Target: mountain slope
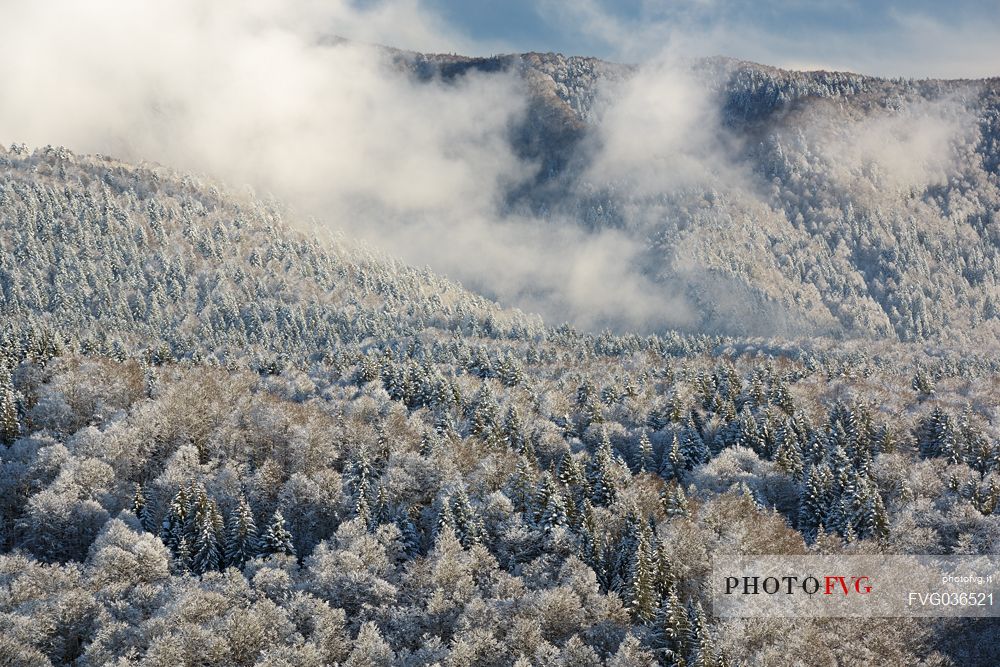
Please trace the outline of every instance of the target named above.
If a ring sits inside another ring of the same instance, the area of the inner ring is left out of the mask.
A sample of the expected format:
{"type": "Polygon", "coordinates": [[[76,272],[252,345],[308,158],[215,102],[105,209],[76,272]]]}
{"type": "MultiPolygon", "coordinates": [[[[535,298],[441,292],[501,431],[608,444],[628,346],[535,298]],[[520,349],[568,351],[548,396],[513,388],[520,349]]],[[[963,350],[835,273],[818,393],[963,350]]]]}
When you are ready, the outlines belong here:
{"type": "Polygon", "coordinates": [[[1000,543],[1000,439],[996,357],[900,344],[800,343],[691,336],[585,335],[495,305],[431,274],[329,239],[311,239],[280,222],[276,207],[163,170],[49,148],[30,154],[17,147],[0,156],[0,632],[0,662],[20,665],[335,664],[650,664],[669,650],[688,661],[780,664],[807,649],[820,661],[865,664],[951,660],[988,666],[996,639],[992,627],[930,619],[766,619],[752,643],[743,621],[709,618],[707,588],[712,554],[995,553],[1000,543]]]}
{"type": "Polygon", "coordinates": [[[740,333],[996,342],[998,336],[1000,247],[1000,78],[977,81],[889,80],[837,72],[794,72],[721,58],[637,68],[551,54],[529,54],[486,59],[398,54],[397,62],[420,78],[454,79],[468,73],[513,72],[525,82],[531,104],[522,124],[512,129],[511,141],[522,157],[540,166],[536,180],[509,191],[507,207],[540,216],[551,224],[622,230],[647,248],[637,270],[658,280],[664,292],[683,294],[698,316],[691,329],[740,333]]]}

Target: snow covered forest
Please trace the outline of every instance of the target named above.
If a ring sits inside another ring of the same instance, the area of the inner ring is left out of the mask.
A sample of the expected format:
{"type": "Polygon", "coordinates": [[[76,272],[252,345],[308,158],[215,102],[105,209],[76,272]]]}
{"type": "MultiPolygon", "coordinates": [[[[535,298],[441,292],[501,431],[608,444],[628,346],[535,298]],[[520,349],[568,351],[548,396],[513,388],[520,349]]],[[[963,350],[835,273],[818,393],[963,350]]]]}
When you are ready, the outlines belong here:
{"type": "MultiPolygon", "coordinates": [[[[465,57],[392,48],[442,44],[485,55],[510,43],[463,35],[431,0],[130,0],[0,2],[0,563],[0,666],[515,667],[997,666],[1000,662],[1000,625],[995,618],[723,618],[713,613],[709,580],[714,556],[1000,554],[1000,79],[888,79],[840,71],[792,71],[708,54],[708,39],[747,59],[804,38],[756,3],[499,2],[524,34],[546,19],[621,41],[656,41],[633,66],[551,53],[465,57]],[[678,27],[711,5],[739,25],[730,37],[701,20],[678,42],[678,27]],[[643,5],[640,17],[599,15],[617,5],[643,5]],[[679,11],[645,20],[653,4],[679,11]]],[[[962,34],[962,57],[927,74],[985,72],[975,53],[998,53],[991,19],[962,34]]],[[[940,45],[921,15],[907,25],[893,8],[891,17],[924,52],[940,45]]],[[[804,55],[767,62],[846,62],[811,44],[804,55]]],[[[878,41],[884,34],[852,13],[851,38],[878,41]]]]}
{"type": "MultiPolygon", "coordinates": [[[[966,279],[971,289],[927,293],[878,328],[889,340],[815,338],[801,341],[665,332],[656,335],[589,333],[501,307],[423,269],[414,269],[345,239],[309,234],[284,221],[282,207],[157,167],[16,145],[0,151],[0,664],[28,665],[698,665],[793,664],[795,655],[823,665],[993,665],[997,658],[996,624],[987,619],[777,619],[742,621],[713,619],[703,585],[714,554],[996,553],[1000,546],[999,360],[993,347],[898,342],[929,337],[949,294],[986,320],[996,280],[995,244],[971,243],[939,248],[914,228],[909,258],[942,281],[966,279]],[[947,274],[949,252],[964,252],[969,259],[947,274]]],[[[997,163],[979,163],[983,182],[964,191],[985,197],[997,187],[997,163]]],[[[823,229],[864,236],[871,227],[828,220],[823,229]]],[[[982,221],[984,236],[997,225],[994,209],[982,221]]]]}

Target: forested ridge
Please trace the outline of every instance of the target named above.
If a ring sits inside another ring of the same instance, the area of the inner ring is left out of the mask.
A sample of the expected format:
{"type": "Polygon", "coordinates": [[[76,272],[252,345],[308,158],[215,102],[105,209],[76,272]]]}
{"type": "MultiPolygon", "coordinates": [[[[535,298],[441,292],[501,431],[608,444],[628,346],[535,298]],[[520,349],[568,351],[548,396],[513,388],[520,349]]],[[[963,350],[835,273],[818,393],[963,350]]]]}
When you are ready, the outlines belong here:
{"type": "Polygon", "coordinates": [[[309,236],[283,221],[280,207],[150,165],[136,166],[50,147],[31,152],[17,145],[0,153],[0,282],[3,315],[0,361],[0,664],[163,665],[687,665],[788,664],[808,653],[808,664],[994,664],[995,626],[986,621],[796,619],[714,620],[703,584],[714,554],[899,553],[995,553],[1000,543],[996,359],[989,351],[887,343],[806,342],[667,334],[656,336],[588,334],[498,306],[424,270],[413,269],[342,240],[309,236]]]}
{"type": "Polygon", "coordinates": [[[912,341],[996,343],[1000,296],[996,280],[1000,264],[1000,80],[887,79],[846,72],[796,72],[723,57],[631,67],[589,58],[535,53],[484,58],[397,53],[398,65],[421,79],[459,81],[470,73],[512,73],[524,82],[529,102],[524,118],[511,132],[511,146],[537,169],[536,178],[509,191],[506,204],[514,211],[527,211],[550,224],[580,226],[592,232],[615,229],[643,247],[635,269],[656,282],[664,293],[684,296],[695,312],[686,330],[745,335],[827,336],[912,341]]]}

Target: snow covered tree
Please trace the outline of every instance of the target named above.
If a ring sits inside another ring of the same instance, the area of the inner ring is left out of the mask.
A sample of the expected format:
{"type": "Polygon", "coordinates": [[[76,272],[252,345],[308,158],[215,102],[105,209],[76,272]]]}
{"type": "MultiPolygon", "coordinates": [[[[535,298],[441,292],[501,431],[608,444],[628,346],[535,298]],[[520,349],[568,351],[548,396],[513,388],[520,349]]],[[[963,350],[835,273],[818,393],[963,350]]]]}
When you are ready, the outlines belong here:
{"type": "Polygon", "coordinates": [[[191,558],[191,550],[186,537],[182,535],[172,553],[171,568],[174,573],[179,574],[186,574],[191,571],[192,567],[191,558]]]}
{"type": "Polygon", "coordinates": [[[229,565],[240,569],[257,555],[258,532],[251,509],[245,497],[241,495],[238,504],[230,516],[226,537],[225,552],[225,562],[229,565]]]}
{"type": "Polygon", "coordinates": [[[693,667],[716,667],[716,655],[707,617],[700,602],[695,600],[690,609],[691,626],[689,646],[689,657],[687,664],[693,667]]]}
{"type": "Polygon", "coordinates": [[[9,446],[16,440],[20,431],[16,400],[10,375],[0,362],[0,444],[9,446]]]}
{"type": "Polygon", "coordinates": [[[831,502],[831,473],[826,465],[810,467],[800,492],[798,527],[807,538],[813,537],[817,529],[824,521],[829,511],[831,502]]]}
{"type": "Polygon", "coordinates": [[[176,555],[182,538],[186,538],[188,518],[188,499],[186,491],[181,487],[173,498],[168,508],[161,525],[160,536],[164,544],[176,555]]]}
{"type": "Polygon", "coordinates": [[[296,556],[291,533],[288,530],[280,509],[275,511],[265,529],[260,536],[258,548],[258,552],[264,556],[275,554],[282,554],[290,556],[296,556]]]}
{"type": "Polygon", "coordinates": [[[480,437],[497,428],[500,415],[500,408],[488,382],[484,382],[475,400],[470,421],[471,433],[480,437]]]}
{"type": "Polygon", "coordinates": [[[483,531],[482,522],[473,509],[464,486],[460,486],[451,500],[451,504],[454,521],[454,528],[456,536],[465,548],[469,548],[481,541],[483,537],[483,531]]]}
{"type": "Polygon", "coordinates": [[[649,526],[644,521],[639,527],[630,564],[629,579],[627,588],[629,608],[634,618],[639,622],[646,623],[653,621],[656,610],[658,598],[656,588],[656,560],[652,543],[653,539],[649,526]]]}
{"type": "Polygon", "coordinates": [[[664,664],[679,667],[686,665],[690,650],[692,627],[687,608],[680,600],[676,589],[672,589],[667,597],[663,598],[657,610],[653,627],[652,645],[662,657],[664,664]]]}
{"type": "Polygon", "coordinates": [[[549,472],[543,474],[535,500],[535,505],[537,509],[536,524],[549,533],[557,526],[566,526],[568,522],[568,511],[561,491],[549,472]]]}
{"type": "Polygon", "coordinates": [[[679,437],[680,451],[689,468],[706,463],[711,457],[711,453],[707,445],[695,426],[692,419],[689,417],[687,422],[681,431],[679,437]]]}
{"type": "Polygon", "coordinates": [[[653,463],[653,449],[652,444],[647,433],[644,430],[640,435],[638,450],[639,449],[640,468],[644,470],[650,470],[653,463]]]}
{"type": "Polygon", "coordinates": [[[672,479],[676,480],[681,478],[687,463],[686,458],[682,452],[678,435],[674,434],[669,448],[665,448],[663,453],[664,455],[660,467],[660,473],[666,479],[672,479]]]}
{"type": "Polygon", "coordinates": [[[689,508],[687,498],[682,486],[674,480],[662,490],[660,495],[661,505],[665,513],[668,517],[683,516],[689,516],[689,508]]]}
{"type": "Polygon", "coordinates": [[[218,509],[213,498],[209,498],[203,489],[199,489],[196,495],[191,530],[193,537],[191,544],[191,570],[199,574],[221,569],[222,563],[223,546],[220,539],[220,527],[217,520],[218,509]]]}
{"type": "Polygon", "coordinates": [[[591,459],[588,477],[588,481],[592,490],[591,498],[596,505],[610,505],[614,500],[617,494],[613,475],[614,457],[611,447],[611,443],[606,431],[603,431],[601,443],[591,459]]]}
{"type": "Polygon", "coordinates": [[[133,498],[132,511],[139,520],[141,525],[146,532],[153,532],[156,528],[156,523],[153,514],[153,509],[148,502],[141,484],[136,484],[136,489],[133,498]]]}

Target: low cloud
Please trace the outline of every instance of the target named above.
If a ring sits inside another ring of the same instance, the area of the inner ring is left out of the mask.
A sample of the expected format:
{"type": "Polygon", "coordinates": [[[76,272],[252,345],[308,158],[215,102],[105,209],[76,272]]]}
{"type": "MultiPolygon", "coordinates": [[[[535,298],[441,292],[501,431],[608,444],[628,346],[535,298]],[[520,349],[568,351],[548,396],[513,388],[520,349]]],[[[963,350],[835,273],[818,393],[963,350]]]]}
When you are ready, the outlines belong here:
{"type": "Polygon", "coordinates": [[[98,152],[135,160],[153,160],[218,178],[237,188],[245,184],[288,202],[302,216],[345,231],[418,265],[426,264],[507,304],[540,313],[555,324],[566,319],[584,327],[683,325],[691,321],[683,303],[663,292],[633,269],[643,248],[616,232],[584,233],[576,227],[498,213],[506,189],[534,176],[538,166],[518,159],[508,143],[510,128],[521,119],[527,102],[522,80],[511,74],[469,75],[453,82],[416,82],[392,65],[385,52],[364,42],[447,50],[463,40],[412,0],[377,3],[362,9],[347,1],[177,0],[171,2],[43,0],[4,8],[0,32],[0,79],[6,83],[5,103],[0,108],[0,141],[64,145],[78,152],[98,152]],[[330,39],[333,35],[350,35],[349,44],[330,39]]]}
{"type": "MultiPolygon", "coordinates": [[[[5,3],[0,11],[0,76],[5,88],[0,115],[0,141],[63,145],[78,152],[100,152],[134,160],[152,160],[217,178],[236,188],[247,185],[288,202],[299,215],[363,239],[415,265],[427,265],[501,302],[543,315],[552,324],[568,320],[581,327],[653,330],[668,327],[696,328],[705,320],[686,299],[691,281],[705,276],[692,254],[674,268],[649,236],[670,210],[662,195],[675,195],[698,208],[694,223],[721,229],[765,206],[757,176],[736,157],[739,142],[722,128],[717,99],[678,61],[687,41],[672,38],[628,80],[604,84],[595,106],[595,123],[577,156],[583,162],[566,192],[582,196],[606,188],[625,200],[620,228],[586,230],[572,210],[541,218],[507,212],[504,199],[511,188],[534,179],[540,166],[516,156],[509,141],[512,128],[525,118],[530,100],[525,81],[513,73],[469,74],[450,81],[414,81],[376,43],[439,51],[474,50],[457,31],[412,0],[377,2],[361,7],[347,0],[233,0],[113,1],[41,0],[31,3],[5,3]],[[744,210],[727,209],[713,197],[731,192],[744,210]]],[[[837,168],[830,175],[848,189],[855,175],[878,169],[892,188],[903,190],[939,181],[950,166],[940,159],[964,121],[942,103],[846,124],[813,125],[812,148],[837,168]]],[[[655,22],[639,30],[607,15],[595,1],[577,3],[590,31],[651,46],[661,26],[655,22]]]]}

